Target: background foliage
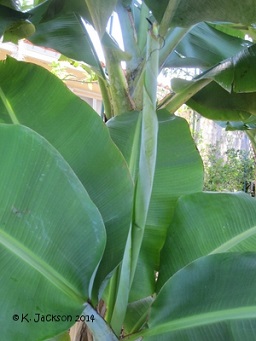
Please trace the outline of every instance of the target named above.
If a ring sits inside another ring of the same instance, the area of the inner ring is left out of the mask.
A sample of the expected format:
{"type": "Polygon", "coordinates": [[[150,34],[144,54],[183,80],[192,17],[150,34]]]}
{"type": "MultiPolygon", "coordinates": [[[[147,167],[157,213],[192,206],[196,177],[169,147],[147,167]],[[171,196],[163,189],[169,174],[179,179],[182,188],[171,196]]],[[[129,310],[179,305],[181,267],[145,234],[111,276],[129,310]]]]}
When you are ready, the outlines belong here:
{"type": "Polygon", "coordinates": [[[230,148],[226,151],[224,156],[219,156],[219,144],[215,145],[209,145],[207,149],[207,154],[205,157],[205,174],[204,189],[210,191],[241,191],[250,192],[250,182],[253,182],[255,178],[255,163],[253,154],[244,150],[235,150],[234,148],[230,148]]]}

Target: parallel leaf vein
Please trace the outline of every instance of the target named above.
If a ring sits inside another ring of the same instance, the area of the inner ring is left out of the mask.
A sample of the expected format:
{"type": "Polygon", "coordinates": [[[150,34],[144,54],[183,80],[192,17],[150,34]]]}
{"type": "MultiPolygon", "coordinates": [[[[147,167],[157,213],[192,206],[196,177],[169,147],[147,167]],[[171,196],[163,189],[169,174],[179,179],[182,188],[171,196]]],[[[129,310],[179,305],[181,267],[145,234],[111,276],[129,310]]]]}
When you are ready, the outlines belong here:
{"type": "Polygon", "coordinates": [[[159,335],[179,330],[183,330],[191,328],[200,327],[211,324],[226,321],[235,320],[239,320],[252,319],[256,318],[256,306],[237,307],[230,309],[226,309],[215,311],[203,313],[182,318],[176,319],[172,321],[155,326],[154,326],[140,333],[141,336],[148,336],[159,335]]]}
{"type": "Polygon", "coordinates": [[[256,235],[256,226],[253,227],[243,232],[231,239],[224,243],[220,246],[212,251],[210,254],[225,252],[229,250],[237,245],[243,241],[255,235],[256,235]]]}
{"type": "Polygon", "coordinates": [[[85,297],[83,297],[79,291],[59,273],[43,260],[41,259],[29,249],[7,233],[0,227],[0,244],[1,244],[12,253],[40,273],[49,281],[68,296],[78,302],[82,304],[85,302],[85,297]]]}

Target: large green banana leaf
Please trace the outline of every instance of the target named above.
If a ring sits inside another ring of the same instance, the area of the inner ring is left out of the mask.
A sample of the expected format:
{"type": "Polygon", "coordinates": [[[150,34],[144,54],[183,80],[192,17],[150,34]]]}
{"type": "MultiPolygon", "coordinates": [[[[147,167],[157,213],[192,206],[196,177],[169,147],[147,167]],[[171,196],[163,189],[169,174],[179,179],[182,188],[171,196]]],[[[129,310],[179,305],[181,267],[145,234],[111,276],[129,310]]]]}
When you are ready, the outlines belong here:
{"type": "Polygon", "coordinates": [[[157,285],[159,290],[170,277],[179,270],[199,257],[214,253],[241,251],[256,251],[256,201],[247,194],[243,193],[214,193],[206,192],[204,193],[197,193],[181,197],[178,201],[173,220],[169,229],[165,245],[162,251],[159,276],[157,285]]]}
{"type": "Polygon", "coordinates": [[[109,17],[115,4],[116,0],[112,1],[106,7],[100,3],[95,7],[95,0],[92,5],[88,0],[86,5],[84,1],[77,0],[71,3],[67,1],[59,7],[52,8],[51,4],[46,7],[47,1],[42,5],[35,8],[30,11],[32,21],[36,27],[36,32],[29,38],[31,42],[37,45],[49,47],[59,51],[59,52],[68,57],[79,61],[83,61],[93,67],[94,70],[100,74],[100,76],[105,77],[95,49],[86,28],[84,19],[97,26],[101,33],[101,40],[103,45],[114,51],[115,55],[122,60],[129,59],[129,55],[123,52],[105,31],[106,21],[109,17]],[[104,17],[99,22],[99,17],[104,13],[104,17]]]}
{"type": "Polygon", "coordinates": [[[182,269],[169,279],[160,292],[152,306],[147,328],[141,331],[138,335],[128,336],[127,340],[138,340],[139,336],[145,341],[217,341],[235,341],[246,340],[250,341],[256,339],[256,252],[252,253],[234,253],[213,255],[201,258],[182,269]]]}
{"type": "Polygon", "coordinates": [[[204,79],[209,78],[213,79],[221,86],[229,92],[241,93],[246,92],[255,92],[256,88],[255,80],[256,64],[256,44],[253,44],[236,55],[225,60],[198,76],[196,79],[204,79]]]}
{"type": "Polygon", "coordinates": [[[5,6],[13,9],[18,10],[20,9],[19,2],[18,2],[15,0],[0,0],[0,5],[4,5],[5,6]]]}
{"type": "Polygon", "coordinates": [[[206,23],[199,23],[190,30],[176,47],[174,51],[172,51],[164,62],[164,67],[181,68],[195,68],[206,69],[222,61],[223,60],[233,56],[245,48],[246,44],[250,46],[251,42],[245,42],[245,40],[230,36],[212,27],[206,23]]]}
{"type": "Polygon", "coordinates": [[[121,261],[130,224],[132,207],[133,185],[126,163],[120,152],[110,138],[108,130],[101,119],[91,107],[72,93],[59,79],[41,67],[31,64],[8,59],[0,64],[0,86],[1,90],[0,111],[0,119],[6,123],[12,123],[11,117],[14,116],[15,120],[31,128],[47,139],[63,156],[70,165],[83,184],[102,215],[105,225],[108,237],[104,256],[98,272],[95,285],[98,289],[103,280],[121,261]]]}
{"type": "Polygon", "coordinates": [[[186,1],[176,0],[163,0],[159,1],[151,0],[145,0],[145,2],[152,12],[155,17],[160,23],[167,11],[168,13],[168,6],[174,7],[174,12],[168,25],[172,26],[187,27],[203,21],[216,21],[240,23],[245,24],[249,24],[255,22],[256,10],[251,0],[246,0],[242,2],[239,0],[225,0],[227,1],[217,0],[213,2],[202,0],[190,0],[186,1]]]}
{"type": "Polygon", "coordinates": [[[218,121],[226,121],[228,126],[231,121],[231,127],[236,128],[248,129],[255,123],[256,107],[256,94],[255,77],[256,45],[254,44],[235,55],[217,64],[196,77],[191,81],[176,79],[172,79],[172,88],[181,97],[190,91],[192,96],[186,102],[190,107],[206,117],[218,121]],[[196,93],[193,93],[193,87],[195,87],[201,82],[208,79],[210,83],[196,93]]]}
{"type": "Polygon", "coordinates": [[[100,64],[97,55],[87,31],[84,25],[78,16],[74,13],[65,13],[50,20],[44,21],[36,25],[36,32],[28,39],[34,44],[54,49],[58,51],[62,54],[70,58],[87,63],[95,69],[95,71],[101,72],[100,64]]]}
{"type": "Polygon", "coordinates": [[[92,66],[103,75],[97,55],[90,38],[85,27],[84,22],[89,22],[95,26],[100,37],[103,37],[107,24],[108,19],[112,13],[117,1],[115,0],[111,0],[103,2],[99,0],[94,1],[88,0],[85,1],[78,0],[74,1],[61,1],[58,7],[52,3],[44,14],[42,20],[38,22],[38,13],[41,13],[41,6],[39,6],[30,11],[31,19],[34,23],[36,27],[36,32],[30,39],[33,43],[53,48],[70,58],[82,61],[92,66]]]}
{"type": "Polygon", "coordinates": [[[1,278],[0,293],[1,305],[0,312],[1,338],[6,341],[21,340],[42,340],[66,330],[75,323],[76,315],[80,315],[83,310],[83,305],[89,296],[89,287],[93,273],[102,256],[106,241],[106,234],[102,218],[97,208],[93,203],[78,178],[60,154],[42,137],[28,128],[18,125],[10,125],[0,124],[0,157],[1,161],[0,176],[0,258],[1,278]]]}
{"type": "MultiPolygon", "coordinates": [[[[157,157],[153,188],[150,203],[143,243],[137,271],[135,275],[134,286],[131,293],[130,301],[135,301],[139,299],[152,294],[155,290],[154,270],[156,270],[159,264],[159,254],[165,240],[167,230],[172,218],[176,202],[179,196],[183,194],[202,190],[203,182],[203,171],[202,162],[198,152],[194,144],[186,121],[180,118],[170,114],[165,110],[160,110],[158,114],[159,125],[158,138],[157,157]]],[[[107,122],[112,138],[122,152],[128,164],[138,164],[138,154],[133,152],[140,148],[137,144],[140,142],[133,137],[136,135],[136,126],[140,113],[129,114],[129,113],[114,118],[107,122]]],[[[138,165],[134,167],[138,169],[138,165]]],[[[136,180],[136,173],[134,177],[136,180]]]]}
{"type": "Polygon", "coordinates": [[[220,121],[241,121],[245,123],[250,123],[251,119],[255,119],[256,111],[256,92],[250,93],[230,93],[223,89],[221,86],[214,82],[212,82],[197,93],[191,98],[186,102],[187,105],[199,113],[203,116],[210,119],[220,121]]]}

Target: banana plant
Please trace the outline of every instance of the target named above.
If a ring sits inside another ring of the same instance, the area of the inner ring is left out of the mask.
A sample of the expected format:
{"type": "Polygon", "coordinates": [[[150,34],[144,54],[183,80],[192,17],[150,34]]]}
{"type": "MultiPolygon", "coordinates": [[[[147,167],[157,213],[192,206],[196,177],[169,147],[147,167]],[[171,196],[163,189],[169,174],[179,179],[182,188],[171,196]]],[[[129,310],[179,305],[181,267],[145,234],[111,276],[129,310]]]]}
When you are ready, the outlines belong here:
{"type": "Polygon", "coordinates": [[[16,41],[24,37],[35,44],[57,50],[66,58],[83,62],[93,70],[97,76],[104,104],[104,119],[73,93],[54,75],[39,66],[9,58],[0,62],[0,250],[1,254],[0,319],[2,339],[7,341],[20,340],[96,340],[252,340],[256,339],[256,200],[244,193],[217,193],[203,192],[203,164],[185,120],[175,115],[175,111],[185,103],[205,117],[217,121],[228,129],[244,129],[255,146],[256,89],[255,82],[256,49],[253,41],[255,37],[255,7],[253,1],[211,1],[147,0],[74,0],[55,0],[35,1],[25,5],[16,1],[2,0],[0,4],[0,28],[4,41],[16,41]],[[171,91],[161,102],[157,100],[157,77],[163,67],[176,68],[197,67],[202,72],[192,80],[174,79],[171,91]],[[124,45],[123,51],[106,28],[113,11],[119,19],[124,45]],[[87,29],[90,24],[99,35],[107,67],[103,68],[87,29]],[[120,62],[126,62],[125,71],[120,62]]]}

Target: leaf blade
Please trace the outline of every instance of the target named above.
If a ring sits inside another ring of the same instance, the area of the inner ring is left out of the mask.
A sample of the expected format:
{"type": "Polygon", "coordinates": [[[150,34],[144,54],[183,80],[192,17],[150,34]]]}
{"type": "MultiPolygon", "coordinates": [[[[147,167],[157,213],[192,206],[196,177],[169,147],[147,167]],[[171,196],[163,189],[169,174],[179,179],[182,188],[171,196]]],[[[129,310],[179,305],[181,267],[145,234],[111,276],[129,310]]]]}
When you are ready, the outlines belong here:
{"type": "MultiPolygon", "coordinates": [[[[251,1],[247,0],[242,3],[238,0],[233,1],[229,0],[224,3],[220,0],[216,0],[214,4],[210,2],[192,0],[190,1],[178,1],[177,5],[174,11],[174,15],[169,25],[172,26],[187,27],[203,21],[217,21],[238,23],[249,24],[254,22],[255,10],[252,10],[251,1]],[[232,8],[232,11],[229,9],[232,8]]],[[[164,0],[157,4],[154,0],[145,0],[145,2],[152,11],[154,16],[158,21],[160,23],[169,4],[173,0],[164,0]]]]}
{"type": "MultiPolygon", "coordinates": [[[[216,340],[217,334],[219,340],[224,340],[231,339],[238,340],[243,337],[249,339],[255,336],[256,311],[255,288],[254,284],[255,279],[256,255],[254,251],[251,253],[239,253],[219,254],[203,257],[187,266],[170,278],[157,297],[153,304],[150,318],[148,323],[150,327],[140,333],[146,340],[204,340],[207,334],[207,340],[216,340]]],[[[131,336],[131,340],[136,339],[131,336]]]]}
{"type": "Polygon", "coordinates": [[[242,193],[213,193],[203,192],[181,197],[177,205],[175,215],[169,230],[165,245],[162,251],[161,258],[161,263],[158,286],[159,289],[169,277],[181,268],[200,257],[217,252],[221,252],[256,251],[255,245],[256,231],[255,227],[256,221],[256,203],[248,194],[242,193]],[[168,260],[171,254],[172,264],[168,260]],[[176,245],[175,249],[172,248],[176,245]]]}
{"type": "Polygon", "coordinates": [[[102,219],[96,207],[92,202],[81,183],[61,155],[42,137],[28,128],[21,126],[0,124],[0,151],[2,166],[0,172],[1,203],[0,208],[0,243],[2,278],[0,294],[2,304],[0,318],[4,339],[11,340],[30,336],[31,340],[55,335],[69,328],[75,321],[75,316],[81,313],[84,302],[88,299],[91,277],[101,258],[105,245],[105,230],[102,219]],[[70,318],[59,321],[57,325],[53,323],[39,327],[45,325],[45,320],[36,321],[39,316],[45,317],[49,313],[60,316],[69,315],[70,318]],[[5,318],[14,314],[18,314],[21,322],[23,316],[27,315],[29,323],[25,319],[26,325],[5,318]],[[83,249],[88,249],[86,254],[83,249]]]}
{"type": "Polygon", "coordinates": [[[55,286],[66,294],[71,298],[77,300],[80,304],[84,302],[84,298],[78,290],[62,276],[51,267],[45,262],[23,245],[9,235],[0,227],[0,239],[1,237],[0,243],[13,254],[28,264],[43,275],[48,281],[52,282],[55,286]]]}
{"type": "Polygon", "coordinates": [[[230,57],[235,55],[240,51],[244,49],[246,45],[250,46],[251,42],[224,34],[213,27],[206,23],[200,23],[191,28],[191,29],[183,38],[176,47],[174,51],[172,51],[164,62],[164,67],[172,67],[179,68],[184,67],[199,68],[203,70],[208,68],[230,57]]]}
{"type": "MultiPolygon", "coordinates": [[[[0,64],[0,85],[14,112],[20,123],[29,127],[45,137],[61,154],[70,165],[84,186],[103,217],[107,233],[112,238],[108,238],[104,256],[96,277],[95,292],[99,290],[100,286],[110,272],[118,265],[122,258],[127,235],[129,230],[131,218],[133,191],[133,185],[127,165],[120,152],[110,138],[108,130],[97,113],[85,102],[77,97],[56,77],[42,68],[32,64],[22,62],[18,62],[13,59],[8,59],[0,64]],[[24,95],[31,99],[24,102],[24,95]],[[42,94],[42,99],[38,95],[38,88],[42,94]],[[16,91],[22,87],[23,91],[16,91]]],[[[0,118],[6,123],[11,123],[8,113],[0,100],[1,113],[0,118]]]]}

